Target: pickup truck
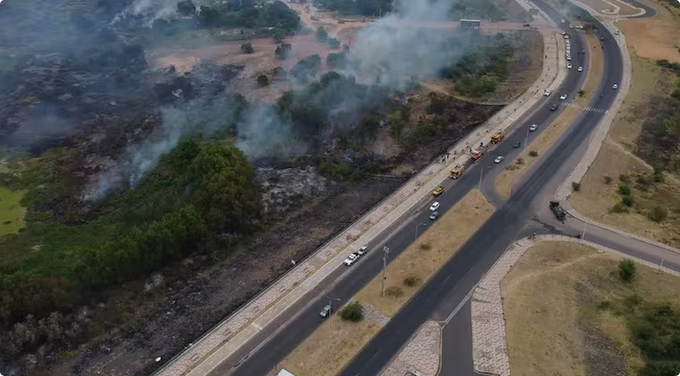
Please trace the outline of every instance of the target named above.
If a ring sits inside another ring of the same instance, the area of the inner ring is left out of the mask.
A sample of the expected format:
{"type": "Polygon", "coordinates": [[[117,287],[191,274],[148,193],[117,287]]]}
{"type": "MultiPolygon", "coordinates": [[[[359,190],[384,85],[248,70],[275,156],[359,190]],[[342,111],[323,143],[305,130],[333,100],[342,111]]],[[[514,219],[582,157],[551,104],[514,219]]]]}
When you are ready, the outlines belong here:
{"type": "Polygon", "coordinates": [[[555,201],[550,201],[549,206],[550,209],[554,214],[558,220],[563,222],[566,218],[566,213],[564,209],[560,206],[559,202],[555,201]]]}

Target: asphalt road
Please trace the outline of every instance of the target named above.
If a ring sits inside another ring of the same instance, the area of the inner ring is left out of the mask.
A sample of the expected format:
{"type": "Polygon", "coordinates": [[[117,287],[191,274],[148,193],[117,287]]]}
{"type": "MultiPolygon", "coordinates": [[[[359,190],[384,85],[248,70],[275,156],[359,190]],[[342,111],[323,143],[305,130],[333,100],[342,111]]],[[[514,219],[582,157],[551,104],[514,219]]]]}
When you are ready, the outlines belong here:
{"type": "MultiPolygon", "coordinates": [[[[397,352],[421,324],[444,306],[457,306],[511,242],[530,233],[533,214],[532,208],[535,198],[548,181],[561,177],[568,167],[565,161],[575,164],[576,158],[575,152],[581,148],[604,114],[593,112],[584,112],[547,155],[532,168],[508,202],[504,203],[490,219],[457,253],[350,363],[343,371],[341,375],[376,375],[397,352]]],[[[391,229],[369,244],[371,253],[353,267],[339,270],[322,282],[316,290],[306,296],[283,314],[274,326],[275,330],[265,330],[239,353],[221,364],[212,375],[265,375],[274,369],[282,359],[317,328],[323,322],[317,313],[331,300],[335,308],[341,306],[381,271],[382,263],[382,245],[390,247],[390,260],[395,258],[415,240],[417,233],[423,233],[432,223],[428,217],[427,202],[423,202],[420,209],[407,214],[391,229]]],[[[544,99],[543,104],[494,150],[475,165],[440,196],[441,212],[445,212],[482,180],[483,188],[493,183],[493,177],[520,151],[511,147],[517,141],[526,142],[527,127],[531,124],[548,125],[561,111],[550,112],[549,107],[559,94],[566,92],[572,99],[586,74],[571,69],[561,90],[544,99]],[[498,154],[506,155],[505,162],[494,166],[493,157],[498,154]]],[[[605,69],[600,87],[589,107],[607,109],[616,95],[611,86],[621,81],[622,67],[620,52],[607,31],[600,27],[604,39],[605,69]]],[[[534,2],[553,18],[559,20],[562,16],[539,0],[534,2]]],[[[574,66],[583,65],[587,70],[585,56],[572,55],[574,66]]],[[[572,39],[572,51],[578,51],[578,44],[584,45],[581,37],[572,39]]],[[[529,133],[529,142],[541,131],[529,133]]],[[[571,30],[573,37],[578,33],[571,30]]]]}

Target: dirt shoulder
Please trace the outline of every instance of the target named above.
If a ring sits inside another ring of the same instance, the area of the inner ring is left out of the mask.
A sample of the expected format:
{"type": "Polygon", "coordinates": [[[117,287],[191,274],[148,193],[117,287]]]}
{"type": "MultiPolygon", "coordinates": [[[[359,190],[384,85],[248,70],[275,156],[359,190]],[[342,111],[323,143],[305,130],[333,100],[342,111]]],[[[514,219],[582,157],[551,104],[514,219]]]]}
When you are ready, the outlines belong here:
{"type": "Polygon", "coordinates": [[[668,10],[658,5],[651,4],[658,10],[660,16],[647,19],[622,21],[618,24],[627,39],[632,63],[632,78],[631,87],[614,121],[598,155],[581,182],[580,190],[570,196],[571,205],[580,213],[599,222],[631,233],[675,246],[680,246],[680,182],[677,176],[664,173],[661,181],[655,181],[652,167],[636,155],[641,146],[640,139],[649,108],[655,97],[668,95],[675,79],[670,72],[659,67],[651,58],[673,58],[680,62],[680,54],[657,53],[661,51],[673,51],[669,39],[660,35],[674,26],[676,31],[680,24],[668,10]],[[624,205],[621,185],[630,188],[632,200],[624,205]],[[666,217],[656,223],[653,219],[655,210],[667,213],[666,217]],[[645,33],[660,33],[655,37],[641,39],[645,33]],[[647,28],[652,31],[638,32],[647,28]]]}
{"type": "MultiPolygon", "coordinates": [[[[582,88],[584,95],[578,96],[573,100],[572,105],[565,109],[530,145],[526,145],[526,149],[496,177],[495,184],[496,190],[502,198],[507,199],[511,194],[512,188],[526,170],[530,168],[551,146],[569,126],[582,112],[597,88],[603,68],[603,55],[596,37],[587,33],[586,38],[590,50],[589,59],[589,69],[582,88]],[[538,152],[536,157],[532,156],[532,151],[538,152]]],[[[551,95],[558,95],[557,92],[551,95]]]]}
{"type": "Polygon", "coordinates": [[[557,374],[584,375],[638,374],[639,369],[645,365],[644,352],[638,347],[629,327],[629,323],[641,323],[647,320],[649,313],[664,303],[680,304],[680,278],[637,264],[633,282],[623,282],[619,277],[618,264],[622,258],[617,254],[602,253],[593,248],[574,243],[560,242],[543,242],[529,249],[503,280],[501,286],[511,374],[539,376],[557,374]]]}
{"type": "Polygon", "coordinates": [[[346,364],[379,330],[382,325],[401,308],[440,267],[455,254],[458,250],[494,212],[494,208],[479,191],[475,190],[469,193],[443,216],[414,243],[388,265],[386,273],[386,296],[380,296],[382,276],[377,276],[353,298],[363,304],[365,319],[358,323],[343,322],[337,314],[333,316],[321,326],[297,348],[282,361],[276,371],[284,368],[298,375],[336,375],[346,364]]]}
{"type": "Polygon", "coordinates": [[[653,1],[643,1],[657,10],[657,16],[650,18],[632,19],[619,22],[617,25],[625,36],[628,47],[631,54],[641,58],[645,58],[655,60],[662,59],[666,59],[670,61],[680,62],[680,39],[677,34],[680,23],[680,9],[661,5],[660,3],[653,1]]]}

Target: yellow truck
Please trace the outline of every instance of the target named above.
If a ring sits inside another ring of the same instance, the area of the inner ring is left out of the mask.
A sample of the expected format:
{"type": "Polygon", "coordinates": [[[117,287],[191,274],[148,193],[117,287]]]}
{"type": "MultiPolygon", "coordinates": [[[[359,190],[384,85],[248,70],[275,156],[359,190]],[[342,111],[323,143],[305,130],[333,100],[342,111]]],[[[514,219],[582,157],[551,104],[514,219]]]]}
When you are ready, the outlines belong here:
{"type": "Polygon", "coordinates": [[[500,142],[504,139],[505,135],[505,132],[503,131],[499,131],[498,133],[494,134],[491,138],[491,143],[496,144],[500,142]]]}
{"type": "Polygon", "coordinates": [[[444,190],[444,188],[443,186],[439,186],[435,188],[432,193],[433,193],[434,196],[438,196],[442,194],[444,190]]]}
{"type": "Polygon", "coordinates": [[[463,175],[463,174],[465,171],[465,166],[457,165],[450,171],[450,176],[452,179],[456,179],[463,175]]]}

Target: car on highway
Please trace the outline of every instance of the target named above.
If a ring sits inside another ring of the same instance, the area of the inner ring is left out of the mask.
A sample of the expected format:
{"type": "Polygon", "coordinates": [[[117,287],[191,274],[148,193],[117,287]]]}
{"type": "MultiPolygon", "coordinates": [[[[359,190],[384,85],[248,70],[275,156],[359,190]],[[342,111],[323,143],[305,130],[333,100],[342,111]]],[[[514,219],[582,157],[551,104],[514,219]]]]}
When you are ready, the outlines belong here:
{"type": "Polygon", "coordinates": [[[359,255],[353,252],[344,260],[344,264],[347,266],[350,266],[355,263],[359,259],[359,255]]]}
{"type": "Polygon", "coordinates": [[[497,156],[495,160],[494,159],[494,163],[498,164],[499,163],[503,161],[504,157],[502,156],[497,156]]]}
{"type": "Polygon", "coordinates": [[[529,129],[529,131],[533,132],[537,130],[537,124],[532,124],[529,129]]]}
{"type": "Polygon", "coordinates": [[[572,64],[570,63],[568,63],[567,66],[568,69],[572,69],[572,64]]]}
{"type": "Polygon", "coordinates": [[[552,111],[556,111],[557,107],[558,109],[558,105],[557,103],[553,103],[553,104],[550,109],[552,111]]]}
{"type": "Polygon", "coordinates": [[[513,144],[514,149],[515,148],[519,148],[521,146],[521,142],[517,142],[513,144]]]}
{"type": "Polygon", "coordinates": [[[581,66],[578,67],[578,72],[582,72],[583,71],[583,67],[581,66]]]}
{"type": "Polygon", "coordinates": [[[567,56],[567,61],[571,61],[571,56],[569,56],[571,55],[567,56]]]}
{"type": "Polygon", "coordinates": [[[319,312],[320,317],[325,318],[329,316],[331,312],[331,305],[327,305],[319,312]]]}
{"type": "Polygon", "coordinates": [[[618,85],[616,84],[614,84],[613,87],[614,90],[618,89],[618,85]]]}
{"type": "Polygon", "coordinates": [[[437,211],[435,211],[431,213],[429,217],[432,220],[436,220],[438,218],[439,212],[437,211]]]}
{"type": "Polygon", "coordinates": [[[360,256],[361,256],[365,255],[368,251],[368,246],[366,245],[364,245],[357,251],[357,255],[360,256]]]}
{"type": "Polygon", "coordinates": [[[429,209],[430,211],[435,212],[440,207],[440,203],[436,201],[429,207],[429,209]]]}
{"type": "Polygon", "coordinates": [[[564,39],[569,39],[569,35],[567,34],[568,35],[564,35],[564,39]]]}
{"type": "Polygon", "coordinates": [[[572,29],[575,27],[573,25],[569,25],[569,28],[572,29]]]}
{"type": "Polygon", "coordinates": [[[561,31],[561,35],[565,36],[564,35],[567,33],[565,31],[561,31]]]}
{"type": "Polygon", "coordinates": [[[564,95],[563,93],[560,97],[560,100],[566,100],[568,96],[566,93],[564,95]]]}
{"type": "Polygon", "coordinates": [[[546,96],[546,97],[550,95],[551,93],[550,91],[546,89],[545,91],[544,89],[544,96],[546,96]]]}
{"type": "Polygon", "coordinates": [[[444,188],[443,186],[439,186],[435,188],[432,193],[434,196],[438,196],[442,194],[444,190],[444,188]]]}
{"type": "Polygon", "coordinates": [[[561,20],[561,23],[565,23],[565,19],[563,17],[561,20]]]}

